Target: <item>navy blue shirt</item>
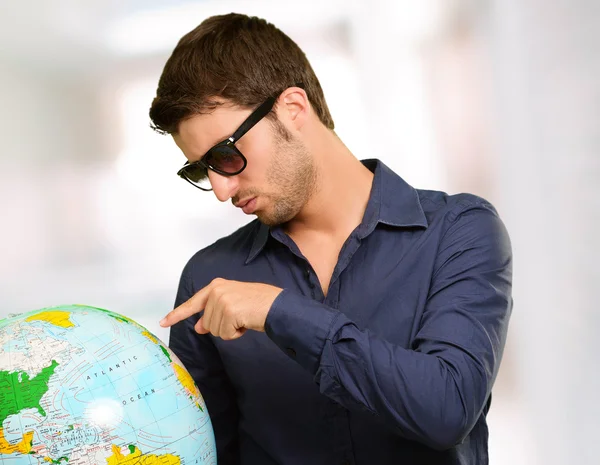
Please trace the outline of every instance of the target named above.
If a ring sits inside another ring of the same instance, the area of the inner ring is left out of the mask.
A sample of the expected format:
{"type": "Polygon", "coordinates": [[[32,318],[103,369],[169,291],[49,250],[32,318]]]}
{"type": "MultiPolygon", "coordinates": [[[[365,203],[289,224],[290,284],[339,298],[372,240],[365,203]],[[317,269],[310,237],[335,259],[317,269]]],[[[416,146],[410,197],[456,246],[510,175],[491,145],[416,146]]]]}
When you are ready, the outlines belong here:
{"type": "Polygon", "coordinates": [[[511,249],[508,235],[493,206],[479,196],[414,189],[378,160],[367,160],[362,162],[375,174],[363,222],[350,235],[341,250],[326,297],[309,262],[280,227],[269,228],[256,220],[194,255],[183,270],[175,305],[179,305],[217,277],[241,281],[269,283],[284,289],[272,305],[266,321],[266,333],[250,331],[237,340],[224,341],[211,335],[198,335],[193,328],[198,315],[176,324],[171,330],[170,345],[198,384],[212,420],[217,444],[219,464],[377,465],[456,464],[483,465],[488,463],[486,415],[490,406],[492,386],[501,360],[511,308],[511,249]]]}

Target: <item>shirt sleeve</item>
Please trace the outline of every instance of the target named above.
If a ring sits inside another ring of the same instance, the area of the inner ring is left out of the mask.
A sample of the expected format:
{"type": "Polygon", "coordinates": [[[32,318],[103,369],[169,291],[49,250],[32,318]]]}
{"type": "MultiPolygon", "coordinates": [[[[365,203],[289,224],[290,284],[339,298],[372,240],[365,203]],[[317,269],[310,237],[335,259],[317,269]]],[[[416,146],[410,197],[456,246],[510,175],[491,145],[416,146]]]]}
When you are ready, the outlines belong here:
{"type": "MultiPolygon", "coordinates": [[[[172,351],[177,355],[196,383],[204,399],[211,421],[215,437],[218,463],[225,465],[236,465],[240,463],[238,435],[238,424],[239,414],[235,398],[234,390],[224,368],[219,354],[212,340],[210,335],[201,335],[195,332],[194,326],[198,319],[198,314],[171,326],[169,344],[172,351]]],[[[180,282],[175,303],[176,307],[187,300],[195,293],[191,281],[184,270],[180,282]]]]}
{"type": "Polygon", "coordinates": [[[367,411],[393,426],[402,436],[439,450],[451,448],[468,435],[484,409],[497,373],[504,346],[511,307],[512,258],[510,242],[504,226],[492,207],[481,206],[465,209],[453,217],[441,241],[426,305],[418,332],[409,349],[398,346],[358,327],[341,312],[285,289],[276,299],[268,315],[265,327],[267,335],[282,349],[313,374],[321,392],[351,410],[367,411]]]}

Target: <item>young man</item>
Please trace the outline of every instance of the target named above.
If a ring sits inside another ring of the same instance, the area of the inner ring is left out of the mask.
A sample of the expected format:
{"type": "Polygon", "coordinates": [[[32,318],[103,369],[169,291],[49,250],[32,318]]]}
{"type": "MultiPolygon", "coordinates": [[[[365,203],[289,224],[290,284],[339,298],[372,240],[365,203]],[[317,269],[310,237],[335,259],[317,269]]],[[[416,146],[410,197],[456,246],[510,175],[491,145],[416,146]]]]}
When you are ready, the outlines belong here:
{"type": "Polygon", "coordinates": [[[150,113],[155,129],[171,135],[188,160],[178,174],[190,183],[232,203],[257,219],[194,255],[183,270],[175,307],[160,324],[171,327],[170,345],[193,376],[206,401],[215,432],[219,464],[408,465],[488,464],[486,416],[505,341],[511,306],[511,252],[508,236],[494,208],[480,197],[414,189],[377,159],[358,161],[333,132],[334,125],[318,81],[302,50],[276,27],[258,18],[232,14],[209,18],[181,39],[165,66],[150,113]]]}

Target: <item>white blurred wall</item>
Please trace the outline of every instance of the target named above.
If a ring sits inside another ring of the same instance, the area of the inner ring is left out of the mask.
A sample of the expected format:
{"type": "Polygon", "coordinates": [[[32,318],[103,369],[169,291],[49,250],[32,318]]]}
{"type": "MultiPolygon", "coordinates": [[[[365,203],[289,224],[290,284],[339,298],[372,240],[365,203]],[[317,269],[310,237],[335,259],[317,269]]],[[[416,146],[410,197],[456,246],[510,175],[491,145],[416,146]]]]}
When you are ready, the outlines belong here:
{"type": "Polygon", "coordinates": [[[593,343],[600,326],[595,307],[599,229],[600,69],[599,3],[593,1],[355,0],[348,2],[218,1],[127,1],[25,0],[0,4],[0,252],[0,316],[57,304],[80,303],[108,308],[134,318],[166,341],[168,334],[156,322],[172,305],[181,268],[193,253],[250,220],[239,211],[191,188],[174,175],[184,159],[170,139],[149,130],[147,112],[163,65],[178,38],[208,15],[236,11],[267,17],[286,32],[304,48],[323,85],[340,136],[359,158],[379,157],[416,187],[480,194],[495,203],[508,227],[515,251],[515,306],[503,365],[495,387],[490,422],[491,465],[594,464],[594,440],[598,435],[600,360],[593,343]]]}
{"type": "Polygon", "coordinates": [[[598,262],[600,258],[600,77],[600,3],[593,1],[495,1],[489,24],[490,51],[496,73],[494,143],[499,191],[498,202],[512,235],[515,258],[515,311],[512,324],[512,337],[516,376],[522,400],[522,409],[541,464],[591,464],[599,462],[595,444],[600,434],[600,360],[596,342],[600,328],[596,290],[600,277],[598,262]]]}

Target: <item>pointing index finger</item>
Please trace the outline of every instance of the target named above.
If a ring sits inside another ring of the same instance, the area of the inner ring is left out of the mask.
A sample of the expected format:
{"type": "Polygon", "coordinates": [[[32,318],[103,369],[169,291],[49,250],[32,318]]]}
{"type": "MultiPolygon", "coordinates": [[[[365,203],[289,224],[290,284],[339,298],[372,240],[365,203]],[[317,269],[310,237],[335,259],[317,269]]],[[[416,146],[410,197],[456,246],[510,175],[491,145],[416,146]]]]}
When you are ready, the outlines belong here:
{"type": "Polygon", "coordinates": [[[195,314],[200,312],[204,309],[208,295],[210,291],[210,284],[199,291],[193,296],[170,312],[159,322],[160,326],[165,327],[169,327],[195,314]]]}

